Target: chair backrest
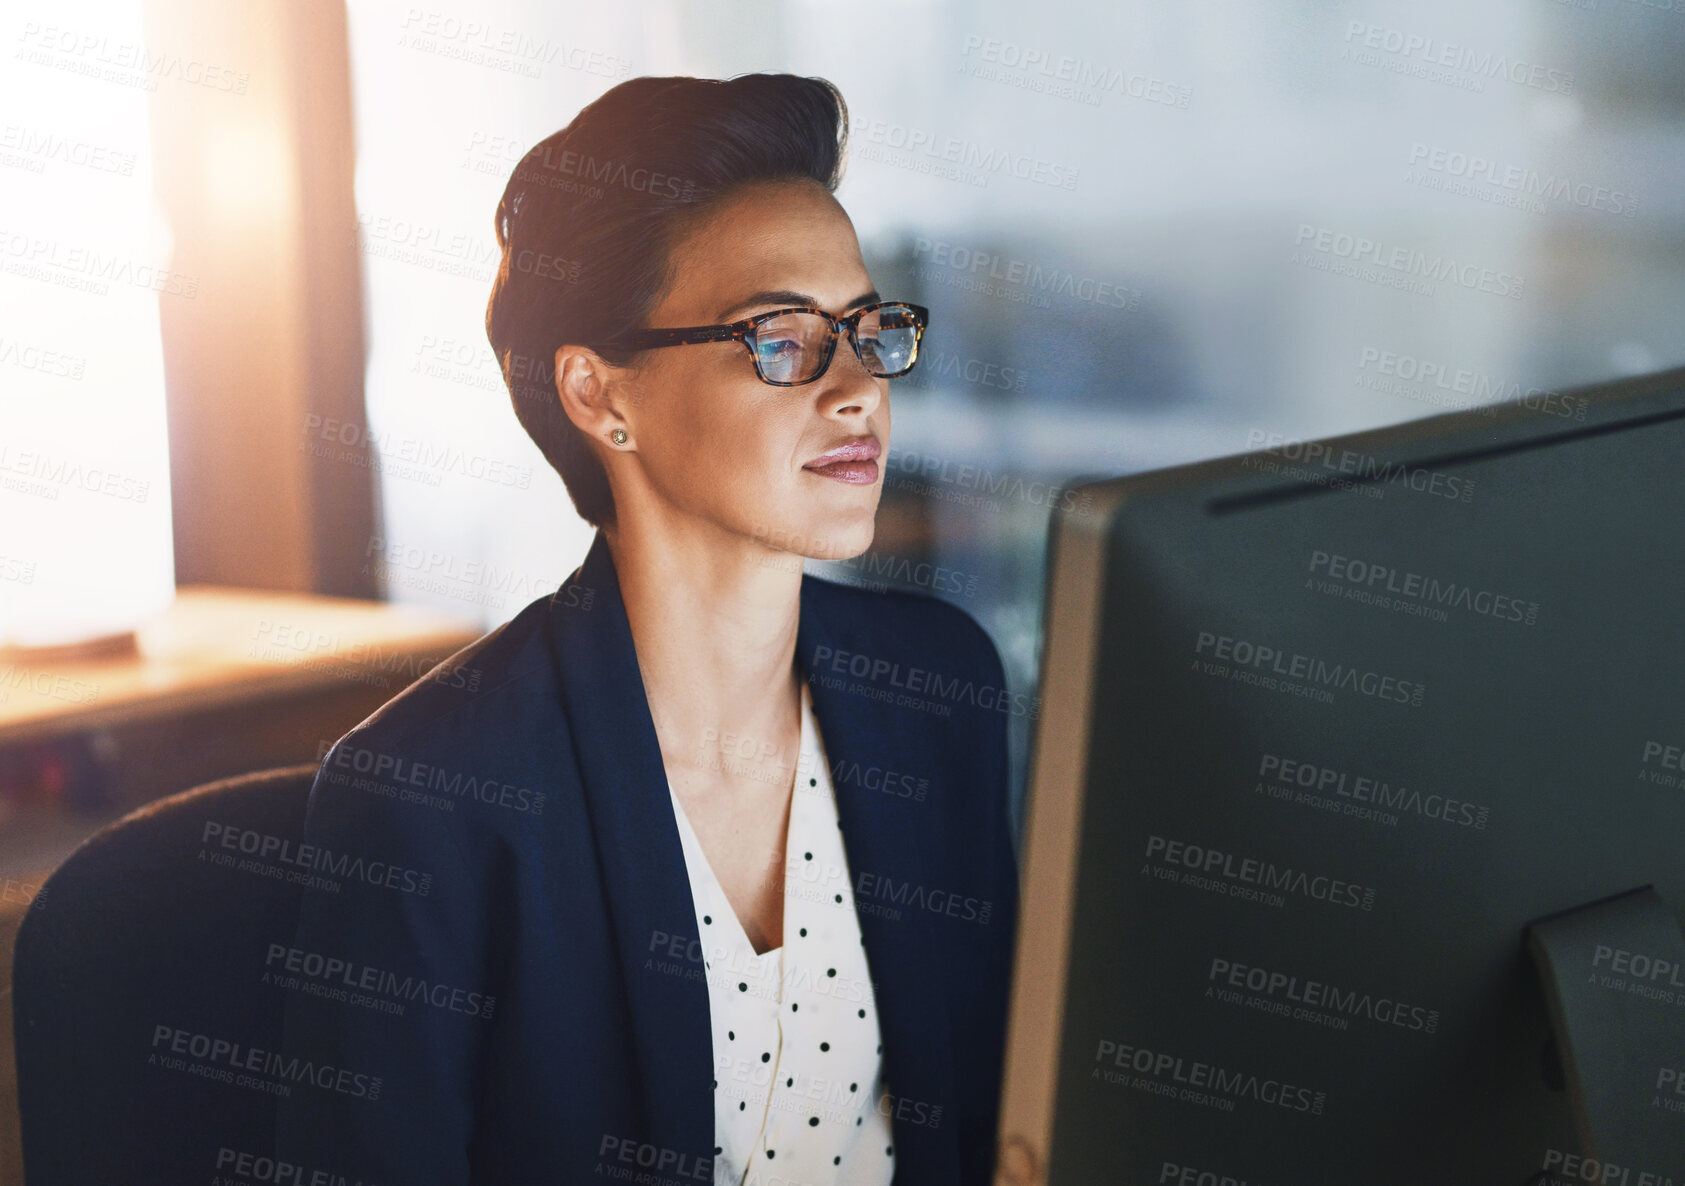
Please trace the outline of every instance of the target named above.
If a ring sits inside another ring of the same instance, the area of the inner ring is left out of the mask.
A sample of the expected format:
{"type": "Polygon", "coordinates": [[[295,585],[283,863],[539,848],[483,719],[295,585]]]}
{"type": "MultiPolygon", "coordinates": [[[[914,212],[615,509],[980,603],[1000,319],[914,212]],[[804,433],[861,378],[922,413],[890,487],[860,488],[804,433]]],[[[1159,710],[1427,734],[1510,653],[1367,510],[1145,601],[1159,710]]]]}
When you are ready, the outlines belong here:
{"type": "Polygon", "coordinates": [[[13,1007],[24,1167],[29,1186],[122,1182],[132,1185],[264,1179],[273,1151],[274,1095],[287,1081],[264,1067],[264,1055],[280,1047],[283,994],[270,944],[291,945],[301,900],[297,856],[315,765],[271,770],[212,783],[156,801],[110,824],[85,842],[51,875],[18,931],[14,954],[13,1007]]]}

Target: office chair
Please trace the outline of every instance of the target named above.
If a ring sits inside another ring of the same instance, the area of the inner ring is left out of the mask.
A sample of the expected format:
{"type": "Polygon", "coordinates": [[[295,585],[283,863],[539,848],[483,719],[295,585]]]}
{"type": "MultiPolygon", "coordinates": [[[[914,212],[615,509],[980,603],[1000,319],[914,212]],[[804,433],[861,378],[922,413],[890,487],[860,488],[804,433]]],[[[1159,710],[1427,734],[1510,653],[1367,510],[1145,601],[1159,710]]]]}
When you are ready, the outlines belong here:
{"type": "Polygon", "coordinates": [[[273,1156],[274,1098],[263,1086],[278,1076],[245,1070],[264,1052],[278,1050],[285,990],[265,981],[270,943],[291,946],[302,890],[287,878],[286,845],[298,845],[316,765],[300,765],[221,780],[152,802],[102,829],[82,844],[47,880],[39,904],[28,909],[15,941],[13,1005],[24,1168],[29,1186],[79,1186],[120,1182],[128,1186],[175,1186],[272,1174],[260,1160],[273,1156]]]}

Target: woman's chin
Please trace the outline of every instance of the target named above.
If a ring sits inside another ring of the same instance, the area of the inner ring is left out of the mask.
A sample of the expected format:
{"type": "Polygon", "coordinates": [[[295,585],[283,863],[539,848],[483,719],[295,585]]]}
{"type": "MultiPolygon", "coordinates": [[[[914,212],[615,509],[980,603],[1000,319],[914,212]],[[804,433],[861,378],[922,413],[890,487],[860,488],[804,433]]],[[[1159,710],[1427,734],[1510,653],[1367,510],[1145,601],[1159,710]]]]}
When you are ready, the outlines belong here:
{"type": "Polygon", "coordinates": [[[869,513],[845,522],[833,520],[807,535],[812,549],[805,552],[809,559],[840,561],[854,558],[870,548],[875,534],[874,517],[869,513]]]}

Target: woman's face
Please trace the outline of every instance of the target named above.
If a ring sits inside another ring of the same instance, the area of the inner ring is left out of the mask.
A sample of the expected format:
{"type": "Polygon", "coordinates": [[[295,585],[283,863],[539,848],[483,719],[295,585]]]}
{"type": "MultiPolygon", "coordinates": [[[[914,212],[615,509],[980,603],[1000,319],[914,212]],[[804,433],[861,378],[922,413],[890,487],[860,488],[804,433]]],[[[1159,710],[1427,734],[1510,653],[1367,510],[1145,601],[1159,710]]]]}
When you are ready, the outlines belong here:
{"type": "MultiPolygon", "coordinates": [[[[621,530],[628,515],[653,512],[670,527],[742,537],[772,549],[817,558],[847,558],[869,547],[890,443],[889,380],[870,376],[846,338],[840,334],[829,365],[819,379],[794,387],[772,386],[759,378],[748,350],[736,340],[648,350],[630,386],[637,398],[618,403],[631,438],[629,452],[605,459],[625,482],[612,478],[621,530]],[[822,455],[863,437],[876,441],[877,461],[822,473],[807,467],[822,455]]],[[[680,240],[672,255],[672,286],[646,320],[650,328],[725,324],[782,307],[813,306],[839,317],[880,298],[872,288],[851,221],[831,194],[814,181],[759,182],[732,193],[680,240]]]]}

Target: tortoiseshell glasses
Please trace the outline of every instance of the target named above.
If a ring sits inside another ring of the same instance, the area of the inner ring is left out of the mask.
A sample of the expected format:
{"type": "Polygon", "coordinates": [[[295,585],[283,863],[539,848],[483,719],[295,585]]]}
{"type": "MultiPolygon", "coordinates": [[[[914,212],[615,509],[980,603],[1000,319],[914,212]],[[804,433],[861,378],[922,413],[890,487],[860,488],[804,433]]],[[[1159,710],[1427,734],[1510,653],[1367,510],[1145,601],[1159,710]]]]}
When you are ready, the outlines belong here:
{"type": "Polygon", "coordinates": [[[785,308],[724,325],[636,330],[618,337],[613,344],[633,349],[727,341],[741,341],[749,352],[761,381],[778,386],[796,386],[818,380],[830,365],[838,335],[846,331],[853,348],[870,375],[892,379],[905,374],[913,368],[929,314],[926,307],[905,302],[893,301],[870,304],[840,318],[811,307],[785,308]]]}

